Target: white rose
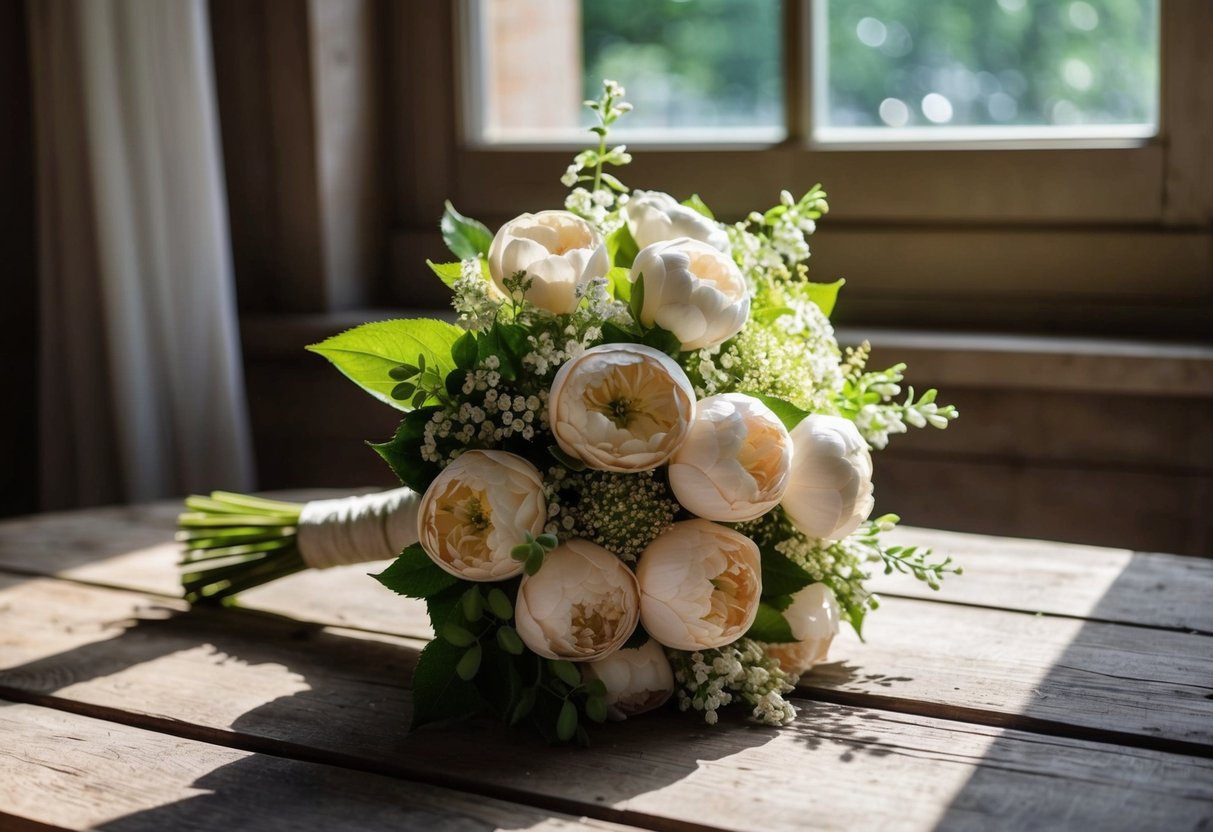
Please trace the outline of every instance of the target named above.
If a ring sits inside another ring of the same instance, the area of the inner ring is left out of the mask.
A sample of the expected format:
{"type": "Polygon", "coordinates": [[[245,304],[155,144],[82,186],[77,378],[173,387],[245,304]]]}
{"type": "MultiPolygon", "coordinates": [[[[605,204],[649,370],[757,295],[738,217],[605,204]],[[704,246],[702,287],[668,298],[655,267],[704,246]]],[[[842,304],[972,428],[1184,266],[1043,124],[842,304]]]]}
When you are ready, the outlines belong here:
{"type": "Polygon", "coordinates": [[[540,473],[533,465],[517,455],[501,451],[470,450],[458,457],[437,476],[423,495],[418,512],[418,534],[421,545],[436,564],[453,575],[470,581],[497,581],[514,577],[522,571],[524,564],[511,558],[511,549],[524,541],[526,533],[541,535],[547,519],[547,510],[540,473]]]}
{"type": "Polygon", "coordinates": [[[750,628],[756,616],[761,592],[761,567],[759,550],[753,541],[736,531],[702,519],[678,522],[650,544],[641,555],[636,573],[641,593],[641,616],[645,630],[662,645],[682,650],[697,650],[724,646],[739,638],[750,628]]]}
{"type": "Polygon", "coordinates": [[[603,659],[583,664],[583,676],[601,679],[607,689],[606,701],[611,717],[618,720],[658,708],[667,701],[674,691],[674,680],[671,667],[662,647],[656,640],[650,639],[641,648],[623,648],[603,659]]]}
{"type": "Polygon", "coordinates": [[[628,472],[651,469],[665,462],[685,439],[694,415],[694,390],[684,371],[668,356],[648,346],[632,344],[605,344],[591,349],[564,364],[554,378],[549,397],[550,427],[561,449],[595,469],[628,472]]]}
{"type": "Polygon", "coordinates": [[[653,191],[633,191],[624,211],[629,231],[640,250],[654,243],[684,237],[703,242],[722,252],[728,253],[730,249],[728,234],[720,224],[689,207],[681,204],[667,193],[653,191]]]}
{"type": "Polygon", "coordinates": [[[680,504],[699,517],[724,522],[740,522],[758,518],[778,504],[787,486],[792,454],[792,443],[787,430],[775,414],[758,399],[742,394],[730,393],[699,400],[689,435],[672,457],[669,468],[669,483],[680,504]]]}
{"type": "Polygon", "coordinates": [[[489,270],[495,285],[508,295],[504,281],[519,271],[525,271],[533,283],[525,294],[526,300],[537,307],[554,313],[563,314],[574,312],[579,302],[580,291],[591,279],[605,276],[610,267],[606,246],[601,234],[588,222],[567,211],[548,210],[533,214],[524,214],[504,224],[495,235],[488,254],[489,270]]]}
{"type": "Polygon", "coordinates": [[[764,645],[767,654],[778,661],[782,669],[791,675],[798,676],[827,659],[829,648],[840,627],[840,609],[832,590],[823,583],[813,583],[796,593],[790,606],[783,613],[797,642],[764,645]]]}
{"type": "Polygon", "coordinates": [[[789,484],[782,500],[783,508],[799,530],[809,537],[830,540],[840,539],[852,533],[870,514],[874,506],[871,456],[867,445],[852,422],[838,416],[813,414],[802,420],[792,432],[793,456],[789,484]]]}
{"type": "Polygon", "coordinates": [[[655,243],[641,250],[634,260],[629,279],[634,283],[643,274],[643,302],[639,318],[647,326],[658,325],[674,334],[679,340],[684,351],[714,346],[730,338],[742,329],[749,315],[750,299],[746,281],[732,258],[706,243],[686,238],[655,243]]]}
{"type": "Polygon", "coordinates": [[[603,547],[582,539],[573,539],[549,553],[538,573],[522,577],[515,606],[515,625],[519,635],[530,650],[545,658],[584,661],[602,659],[620,648],[635,630],[639,617],[639,597],[636,577],[617,557],[603,547]]]}

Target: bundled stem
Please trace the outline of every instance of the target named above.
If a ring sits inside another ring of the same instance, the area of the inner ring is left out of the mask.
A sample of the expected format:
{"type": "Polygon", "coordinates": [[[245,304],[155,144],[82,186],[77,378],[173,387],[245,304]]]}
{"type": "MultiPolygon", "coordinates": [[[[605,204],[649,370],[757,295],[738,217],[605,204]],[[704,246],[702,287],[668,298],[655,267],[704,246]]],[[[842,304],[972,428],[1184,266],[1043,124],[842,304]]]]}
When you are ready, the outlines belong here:
{"type": "Polygon", "coordinates": [[[207,496],[192,495],[185,502],[186,511],[178,516],[179,529],[176,539],[184,544],[185,549],[181,563],[185,598],[192,603],[215,603],[237,593],[303,570],[307,568],[297,543],[297,527],[303,504],[217,491],[207,496]]]}

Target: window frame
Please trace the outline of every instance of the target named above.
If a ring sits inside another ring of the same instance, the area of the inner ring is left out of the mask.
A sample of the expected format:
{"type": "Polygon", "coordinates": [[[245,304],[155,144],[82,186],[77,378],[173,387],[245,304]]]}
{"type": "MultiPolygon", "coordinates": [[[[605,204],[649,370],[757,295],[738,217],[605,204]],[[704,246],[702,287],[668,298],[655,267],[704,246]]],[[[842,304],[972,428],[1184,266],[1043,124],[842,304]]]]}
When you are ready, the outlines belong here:
{"type": "MultiPolygon", "coordinates": [[[[723,220],[775,203],[782,188],[797,191],[822,181],[831,195],[831,211],[814,240],[814,277],[854,276],[843,309],[849,320],[872,324],[1092,332],[1206,338],[1213,322],[1213,168],[1204,149],[1213,144],[1213,89],[1188,80],[1213,77],[1213,5],[1197,0],[1164,0],[1160,13],[1161,93],[1158,137],[1131,146],[1067,148],[841,148],[808,142],[806,34],[811,23],[809,0],[786,0],[784,27],[789,136],[779,144],[748,147],[638,146],[624,181],[681,195],[698,192],[723,220]]],[[[570,149],[473,145],[462,138],[459,91],[464,88],[460,55],[463,4],[417,4],[396,13],[391,31],[403,42],[393,53],[397,226],[392,255],[396,274],[411,274],[424,257],[442,256],[431,228],[445,198],[492,226],[522,212],[559,206],[566,192],[558,178],[568,162],[570,149]]]]}

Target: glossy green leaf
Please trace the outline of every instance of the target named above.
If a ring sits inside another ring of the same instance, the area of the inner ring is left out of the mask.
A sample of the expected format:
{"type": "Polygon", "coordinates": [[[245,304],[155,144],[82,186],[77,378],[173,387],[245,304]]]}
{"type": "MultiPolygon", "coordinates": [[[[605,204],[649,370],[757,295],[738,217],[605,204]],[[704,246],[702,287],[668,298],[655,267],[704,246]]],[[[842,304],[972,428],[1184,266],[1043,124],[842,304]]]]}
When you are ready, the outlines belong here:
{"type": "Polygon", "coordinates": [[[449,200],[443,204],[445,209],[440,222],[440,228],[445,243],[452,253],[461,260],[469,259],[487,255],[494,236],[483,223],[464,216],[457,211],[449,200]]]}
{"type": "Polygon", "coordinates": [[[331,361],[342,373],[379,400],[401,410],[411,410],[410,404],[394,399],[391,394],[397,383],[391,376],[391,370],[401,364],[424,361],[426,366],[437,368],[443,375],[456,367],[451,355],[452,347],[463,333],[457,326],[435,319],[415,318],[371,322],[339,334],[307,348],[331,361]]]}

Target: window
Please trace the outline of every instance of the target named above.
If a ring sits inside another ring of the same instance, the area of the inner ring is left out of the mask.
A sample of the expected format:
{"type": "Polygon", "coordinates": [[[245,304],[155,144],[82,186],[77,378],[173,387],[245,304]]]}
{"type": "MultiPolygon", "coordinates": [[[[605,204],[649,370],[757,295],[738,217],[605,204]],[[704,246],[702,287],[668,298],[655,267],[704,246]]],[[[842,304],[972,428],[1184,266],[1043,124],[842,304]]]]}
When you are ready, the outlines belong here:
{"type": "MultiPolygon", "coordinates": [[[[896,0],[762,1],[759,6],[780,10],[760,53],[773,69],[763,92],[749,92],[751,114],[764,113],[766,136],[739,136],[734,109],[698,107],[699,125],[684,122],[673,144],[626,138],[637,155],[626,179],[683,196],[697,190],[722,219],[774,202],[781,188],[797,190],[821,181],[831,195],[832,214],[814,241],[813,274],[853,278],[842,313],[853,320],[890,325],[1204,335],[1210,323],[1210,276],[1213,272],[1213,171],[1205,149],[1213,144],[1213,57],[1213,4],[1197,0],[1137,3],[1146,25],[1117,24],[1140,41],[1138,52],[1159,50],[1159,79],[1140,69],[1117,70],[1141,91],[1159,93],[1121,110],[1120,134],[1075,146],[1070,139],[1036,138],[1027,145],[1014,138],[968,142],[891,143],[828,135],[831,128],[893,129],[886,123],[855,124],[873,105],[849,96],[839,75],[811,71],[837,14],[839,29],[858,39],[860,22],[869,17],[885,25],[883,44],[900,37],[887,10],[896,0]],[[827,112],[811,125],[807,105],[811,84],[826,85],[827,112]]],[[[584,58],[631,68],[644,62],[589,42],[581,54],[585,17],[559,23],[554,13],[581,8],[568,0],[467,0],[458,4],[418,4],[396,13],[399,48],[394,59],[400,99],[396,113],[402,174],[397,199],[403,227],[394,250],[403,274],[424,256],[440,255],[431,229],[444,197],[493,225],[519,212],[559,205],[569,148],[583,144],[571,119],[586,90],[569,81],[584,58]],[[566,84],[562,92],[544,92],[541,113],[554,119],[550,125],[518,112],[517,122],[487,120],[476,85],[505,44],[476,28],[482,7],[495,4],[514,9],[537,4],[550,14],[516,26],[531,36],[529,58],[492,74],[493,82],[529,90],[554,79],[566,84]],[[509,130],[537,124],[558,134],[554,143],[509,130]],[[413,156],[428,160],[419,170],[408,168],[413,156]]],[[[1105,25],[1113,0],[987,1],[1006,16],[1020,5],[1056,8],[1068,16],[1057,25],[1086,27],[1093,11],[1105,25]]],[[[902,102],[922,114],[923,94],[905,92],[902,102]]],[[[1073,121],[1065,106],[1037,108],[1037,112],[1073,121]]],[[[692,11],[714,0],[663,1],[692,11]]],[[[1070,66],[1071,87],[1085,84],[1083,69],[1070,66]]],[[[863,34],[873,44],[881,40],[878,28],[867,22],[863,34]]],[[[899,3],[919,10],[956,4],[899,3]]],[[[936,128],[907,118],[905,127],[936,128]]],[[[952,102],[953,124],[964,108],[952,102]]],[[[987,99],[986,112],[1006,107],[987,99]]]]}

